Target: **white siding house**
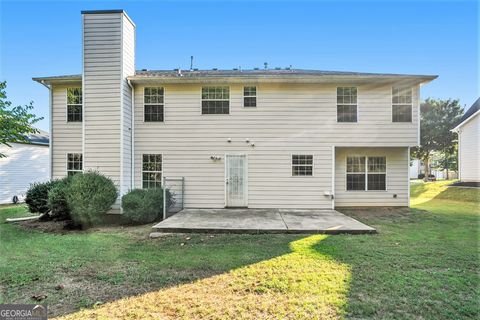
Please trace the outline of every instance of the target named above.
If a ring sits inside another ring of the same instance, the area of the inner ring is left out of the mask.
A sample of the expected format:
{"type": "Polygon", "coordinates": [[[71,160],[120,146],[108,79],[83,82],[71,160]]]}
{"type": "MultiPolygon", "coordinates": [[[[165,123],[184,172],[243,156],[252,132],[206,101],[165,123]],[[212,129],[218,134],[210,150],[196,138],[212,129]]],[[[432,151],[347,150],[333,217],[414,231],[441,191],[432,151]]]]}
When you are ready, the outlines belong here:
{"type": "Polygon", "coordinates": [[[135,71],[135,26],[123,10],[83,12],[83,73],[76,75],[33,78],[50,87],[51,93],[53,178],[66,176],[69,161],[81,162],[80,170],[97,169],[113,178],[122,194],[133,188],[160,187],[164,178],[179,177],[184,179],[184,203],[187,208],[249,207],[254,208],[331,208],[337,206],[409,206],[409,148],[419,144],[419,99],[421,86],[437,76],[385,74],[290,69],[218,70],[191,70],[135,71]]]}
{"type": "Polygon", "coordinates": [[[43,182],[49,180],[50,174],[49,143],[48,135],[45,131],[38,134],[33,134],[27,137],[29,143],[10,143],[11,147],[0,145],[0,153],[7,156],[0,159],[0,204],[14,203],[13,199],[16,195],[19,201],[23,201],[26,193],[31,183],[38,182],[43,182]]]}
{"type": "Polygon", "coordinates": [[[459,124],[452,130],[458,133],[458,157],[459,179],[464,182],[480,182],[480,122],[480,97],[464,115],[461,119],[459,124]]]}

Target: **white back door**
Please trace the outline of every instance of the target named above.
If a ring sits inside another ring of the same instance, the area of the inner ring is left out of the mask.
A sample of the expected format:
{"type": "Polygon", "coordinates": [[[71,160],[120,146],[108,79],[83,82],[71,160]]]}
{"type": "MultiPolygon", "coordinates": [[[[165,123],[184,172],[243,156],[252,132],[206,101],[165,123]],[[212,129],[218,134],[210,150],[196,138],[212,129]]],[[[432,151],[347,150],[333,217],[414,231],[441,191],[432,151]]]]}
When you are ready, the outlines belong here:
{"type": "Polygon", "coordinates": [[[225,202],[227,207],[244,207],[248,206],[247,190],[248,180],[247,163],[247,159],[246,155],[226,155],[225,160],[225,195],[226,197],[225,202]]]}

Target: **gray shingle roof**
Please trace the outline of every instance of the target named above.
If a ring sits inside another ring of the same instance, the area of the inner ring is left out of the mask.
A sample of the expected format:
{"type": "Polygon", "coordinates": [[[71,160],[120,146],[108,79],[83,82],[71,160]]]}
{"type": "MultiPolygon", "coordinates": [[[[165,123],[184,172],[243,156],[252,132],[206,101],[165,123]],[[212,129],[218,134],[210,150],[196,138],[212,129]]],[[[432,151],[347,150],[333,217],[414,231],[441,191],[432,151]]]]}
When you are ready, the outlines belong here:
{"type": "Polygon", "coordinates": [[[478,98],[474,103],[464,114],[460,120],[457,126],[459,125],[468,119],[474,114],[478,111],[480,110],[480,98],[478,98]]]}
{"type": "Polygon", "coordinates": [[[37,129],[39,132],[40,133],[32,134],[26,136],[27,141],[31,144],[44,145],[49,145],[49,134],[43,130],[37,129]]]}

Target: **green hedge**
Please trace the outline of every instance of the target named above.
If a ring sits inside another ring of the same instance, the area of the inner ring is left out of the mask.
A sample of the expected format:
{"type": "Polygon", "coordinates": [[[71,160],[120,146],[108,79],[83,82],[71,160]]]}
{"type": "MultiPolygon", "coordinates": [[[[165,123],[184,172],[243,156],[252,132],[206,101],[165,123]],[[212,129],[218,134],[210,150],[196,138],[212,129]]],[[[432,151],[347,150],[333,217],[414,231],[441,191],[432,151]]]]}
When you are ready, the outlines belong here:
{"type": "MultiPolygon", "coordinates": [[[[154,189],[135,189],[126,194],[122,198],[122,206],[124,215],[135,223],[149,223],[161,219],[163,215],[163,189],[159,188],[154,189]]],[[[167,205],[173,204],[172,195],[169,190],[166,191],[167,199],[167,205]]]]}
{"type": "Polygon", "coordinates": [[[62,220],[70,219],[70,210],[67,202],[66,195],[66,191],[69,184],[71,180],[71,177],[66,177],[66,178],[56,181],[53,186],[48,192],[48,196],[47,203],[49,209],[49,213],[51,217],[55,219],[62,220]]]}
{"type": "Polygon", "coordinates": [[[48,192],[59,182],[56,180],[40,183],[35,183],[31,184],[26,194],[25,201],[27,205],[30,212],[35,213],[45,213],[49,212],[48,199],[48,192]]]}
{"type": "Polygon", "coordinates": [[[90,172],[75,174],[72,178],[66,189],[66,196],[67,204],[70,209],[70,215],[73,221],[85,228],[95,225],[103,219],[103,217],[115,202],[117,198],[117,190],[112,180],[100,173],[95,171],[88,171],[90,172]]]}

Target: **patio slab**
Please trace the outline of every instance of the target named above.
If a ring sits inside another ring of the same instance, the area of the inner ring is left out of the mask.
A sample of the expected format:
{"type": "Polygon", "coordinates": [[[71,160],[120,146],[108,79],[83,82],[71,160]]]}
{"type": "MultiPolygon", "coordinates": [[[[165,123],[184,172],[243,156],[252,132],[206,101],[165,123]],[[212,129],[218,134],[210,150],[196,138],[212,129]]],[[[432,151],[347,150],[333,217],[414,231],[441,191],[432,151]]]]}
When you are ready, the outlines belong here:
{"type": "Polygon", "coordinates": [[[180,212],[153,226],[158,232],[170,232],[186,233],[190,232],[233,233],[320,233],[331,234],[348,233],[352,234],[371,233],[376,233],[375,229],[341,213],[335,210],[305,210],[283,209],[185,209],[180,212]]]}

